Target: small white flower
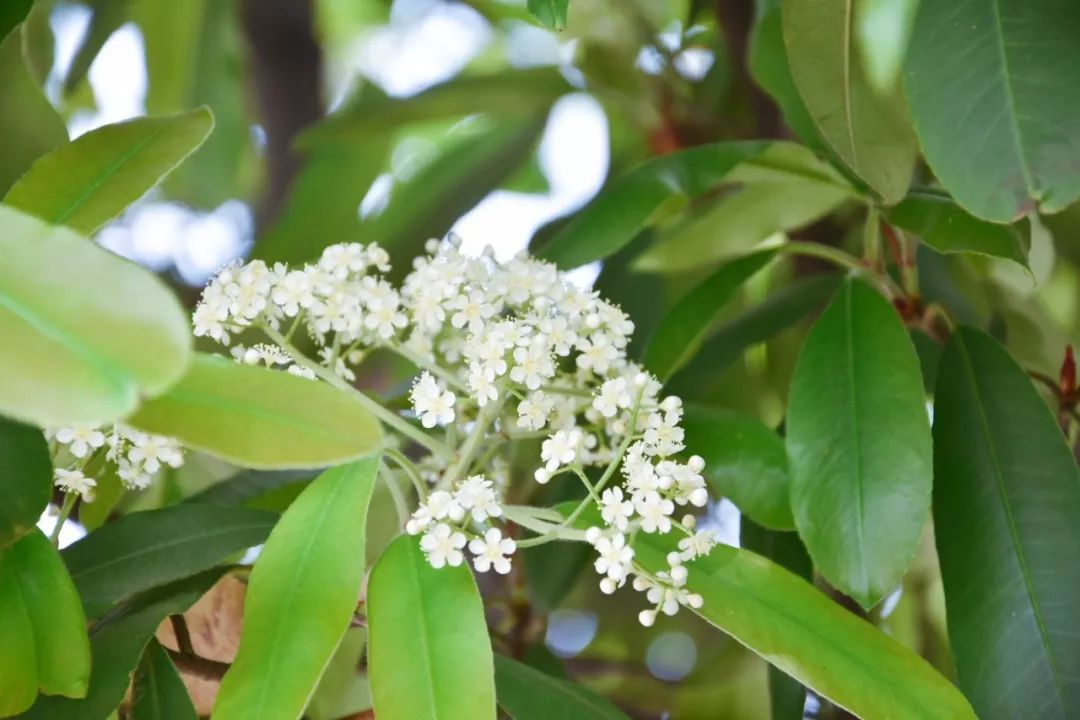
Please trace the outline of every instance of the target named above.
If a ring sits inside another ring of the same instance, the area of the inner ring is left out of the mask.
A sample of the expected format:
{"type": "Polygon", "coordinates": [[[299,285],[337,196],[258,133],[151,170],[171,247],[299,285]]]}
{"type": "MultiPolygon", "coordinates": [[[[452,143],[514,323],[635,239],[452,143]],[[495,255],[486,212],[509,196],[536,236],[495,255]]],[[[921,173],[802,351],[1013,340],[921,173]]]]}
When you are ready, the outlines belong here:
{"type": "Polygon", "coordinates": [[[510,572],[511,566],[509,558],[516,550],[516,544],[514,540],[509,538],[503,538],[501,533],[496,527],[487,530],[483,538],[473,539],[469,544],[469,550],[475,555],[474,566],[478,572],[486,572],[493,567],[498,574],[506,574],[510,572]]]}
{"type": "Polygon", "coordinates": [[[466,544],[466,536],[462,533],[454,530],[447,524],[439,523],[427,531],[420,540],[420,547],[424,552],[430,565],[435,568],[441,568],[447,565],[454,567],[461,565],[464,559],[462,551],[466,544]]]}
{"type": "Polygon", "coordinates": [[[420,419],[423,426],[427,428],[448,424],[454,420],[455,416],[454,405],[457,398],[452,391],[444,390],[430,373],[425,371],[420,376],[412,388],[411,397],[414,409],[420,419]]]}
{"type": "Polygon", "coordinates": [[[629,521],[634,511],[634,503],[625,497],[621,488],[613,487],[604,490],[601,496],[601,514],[604,521],[609,525],[621,531],[626,531],[629,521]]]}
{"type": "Polygon", "coordinates": [[[625,580],[629,572],[634,555],[634,551],[627,543],[624,535],[619,533],[610,537],[602,536],[593,544],[599,556],[594,563],[594,567],[597,573],[608,576],[617,582],[625,580]]]}
{"type": "Polygon", "coordinates": [[[502,509],[497,501],[497,496],[491,481],[485,479],[483,475],[474,475],[462,482],[454,494],[454,499],[460,507],[470,512],[472,519],[477,522],[482,522],[491,517],[501,517],[502,509]]]}
{"type": "Polygon", "coordinates": [[[555,402],[541,390],[536,390],[518,404],[518,426],[534,431],[542,429],[547,423],[549,417],[555,406],[555,402]]]}
{"type": "Polygon", "coordinates": [[[605,374],[619,358],[620,354],[618,350],[611,342],[609,337],[603,333],[599,332],[594,334],[589,338],[579,342],[580,353],[576,359],[577,366],[585,370],[590,370],[597,374],[605,374]]]}
{"type": "Polygon", "coordinates": [[[614,418],[620,409],[627,409],[632,405],[632,399],[628,382],[623,376],[603,382],[597,395],[593,400],[592,405],[604,418],[614,418]]]}
{"type": "Polygon", "coordinates": [[[498,389],[495,381],[494,374],[484,371],[471,371],[468,376],[467,381],[469,387],[478,406],[482,408],[486,406],[488,402],[497,400],[498,396],[498,389]]]}
{"type": "Polygon", "coordinates": [[[555,375],[555,368],[546,339],[541,336],[536,338],[526,347],[519,347],[514,350],[513,357],[516,364],[510,371],[510,376],[513,381],[524,385],[530,390],[538,390],[545,380],[555,375]]]}
{"type": "Polygon", "coordinates": [[[454,522],[459,522],[464,518],[465,510],[449,492],[440,490],[430,494],[425,504],[431,517],[436,520],[440,520],[448,518],[454,522]]]}
{"type": "Polygon", "coordinates": [[[582,432],[576,428],[571,430],[560,430],[542,443],[541,452],[541,458],[545,461],[547,470],[552,473],[561,466],[568,465],[574,461],[579,451],[582,439],[582,432]]]}
{"type": "Polygon", "coordinates": [[[303,309],[310,308],[315,300],[312,280],[307,272],[300,270],[288,272],[278,278],[271,293],[271,300],[281,311],[286,317],[295,317],[303,309]]]}
{"type": "Polygon", "coordinates": [[[679,541],[678,546],[681,552],[680,555],[684,561],[688,561],[698,557],[707,555],[717,543],[717,537],[715,532],[710,530],[699,530],[692,535],[684,538],[679,541]]]}
{"type": "Polygon", "coordinates": [[[641,528],[644,532],[651,533],[657,532],[666,534],[672,526],[670,515],[674,512],[674,503],[670,500],[662,498],[656,491],[647,491],[634,498],[635,509],[641,520],[641,528]]]}
{"type": "Polygon", "coordinates": [[[68,470],[57,468],[54,472],[54,482],[56,486],[69,493],[78,493],[84,502],[92,502],[94,497],[94,490],[97,482],[92,478],[88,477],[78,470],[68,470]]]}
{"type": "Polygon", "coordinates": [[[451,323],[453,327],[458,329],[467,327],[469,331],[474,333],[478,332],[484,327],[485,321],[497,313],[497,307],[487,302],[483,292],[477,290],[473,290],[468,293],[463,293],[455,297],[450,303],[450,307],[456,311],[451,317],[451,323]]]}
{"type": "Polygon", "coordinates": [[[86,425],[77,425],[56,430],[54,437],[57,442],[67,445],[72,455],[78,458],[83,458],[105,444],[105,435],[94,426],[86,425]]]}
{"type": "Polygon", "coordinates": [[[183,456],[176,442],[164,437],[140,432],[131,433],[130,439],[133,446],[128,452],[128,458],[132,464],[140,465],[149,474],[157,473],[163,463],[175,468],[183,464],[183,456]]]}

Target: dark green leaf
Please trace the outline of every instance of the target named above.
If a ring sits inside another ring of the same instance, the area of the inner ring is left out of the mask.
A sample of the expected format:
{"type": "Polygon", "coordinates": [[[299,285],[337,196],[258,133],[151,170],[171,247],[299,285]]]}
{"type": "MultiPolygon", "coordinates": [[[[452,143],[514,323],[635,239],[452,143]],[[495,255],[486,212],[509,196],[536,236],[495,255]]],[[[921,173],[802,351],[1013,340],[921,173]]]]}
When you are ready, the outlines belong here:
{"type": "MultiPolygon", "coordinates": [[[[813,580],[813,564],[796,533],[769,530],[755,523],[744,515],[740,519],[740,546],[767,558],[809,582],[813,580]]],[[[771,664],[769,670],[769,688],[772,720],[803,720],[807,692],[803,685],[771,664]]]]}
{"type": "MultiPolygon", "coordinates": [[[[24,60],[22,34],[18,26],[0,41],[0,89],[0,134],[4,139],[4,151],[0,155],[0,193],[5,193],[15,182],[40,156],[67,141],[68,137],[64,123],[45,97],[37,82],[32,76],[24,60]]],[[[2,6],[17,11],[21,3],[3,2],[2,6]]]]}
{"type": "Polygon", "coordinates": [[[155,275],[101,248],[68,229],[50,226],[31,216],[0,205],[0,254],[4,259],[0,266],[0,365],[0,412],[46,427],[105,422],[119,418],[133,410],[141,395],[158,395],[179,377],[190,360],[192,342],[188,318],[169,289],[155,275]]]}
{"type": "Polygon", "coordinates": [[[239,506],[268,493],[287,487],[309,482],[319,473],[315,470],[294,470],[270,471],[246,470],[229,477],[185,499],[184,503],[199,503],[223,506],[239,506]]]}
{"type": "Polygon", "coordinates": [[[496,714],[493,659],[481,599],[470,570],[464,566],[435,569],[428,564],[415,537],[400,536],[384,552],[372,571],[368,592],[369,648],[369,673],[377,717],[381,720],[411,720],[436,717],[442,720],[494,720],[496,714]]]}
{"type": "Polygon", "coordinates": [[[932,480],[932,445],[920,367],[914,348],[897,312],[890,303],[862,281],[849,279],[813,328],[801,352],[792,379],[787,419],[786,436],[791,475],[792,508],[797,528],[816,566],[830,583],[868,609],[894,589],[913,557],[929,515],[932,480]]]}
{"type": "Polygon", "coordinates": [[[881,94],[871,85],[858,50],[854,44],[855,4],[848,0],[787,0],[783,5],[782,19],[784,40],[794,81],[823,138],[850,169],[889,204],[899,201],[907,191],[915,159],[915,143],[898,87],[889,93],[881,94]]]}
{"type": "Polygon", "coordinates": [[[289,507],[266,543],[253,570],[245,603],[243,631],[236,659],[224,677],[214,710],[214,717],[229,720],[238,717],[263,718],[299,718],[348,627],[359,599],[364,572],[364,545],[367,512],[379,464],[378,455],[325,471],[289,507]]]}
{"type": "Polygon", "coordinates": [[[730,499],[742,512],[762,524],[773,529],[792,530],[795,526],[791,510],[788,465],[784,442],[778,434],[758,421],[729,411],[690,406],[684,418],[685,445],[706,460],[704,474],[711,490],[718,495],[730,499]]]}
{"type": "Polygon", "coordinates": [[[34,529],[51,496],[53,479],[49,449],[41,430],[4,418],[0,415],[0,496],[3,500],[0,504],[0,549],[34,529]]]}
{"type": "Polygon", "coordinates": [[[30,10],[33,4],[33,0],[9,0],[0,6],[0,42],[4,39],[23,22],[30,10]]]}
{"type": "Polygon", "coordinates": [[[1077,641],[1077,604],[1080,597],[1080,477],[1075,460],[1054,419],[1022,368],[993,339],[975,329],[961,328],[954,332],[939,365],[934,424],[935,472],[934,503],[935,534],[945,592],[949,636],[961,686],[982,718],[1068,718],[1080,715],[1080,645],[1077,641]]]}
{"type": "Polygon", "coordinates": [[[1006,258],[1028,267],[1026,240],[1015,226],[1005,226],[981,220],[970,215],[946,196],[934,193],[912,192],[899,204],[889,211],[888,218],[890,222],[920,237],[925,244],[940,253],[975,253],[989,256],[1006,258]]]}
{"type": "Polygon", "coordinates": [[[151,639],[144,651],[134,676],[131,703],[131,720],[196,720],[197,716],[192,701],[180,676],[165,650],[156,639],[151,639]]]}
{"type": "Polygon", "coordinates": [[[195,576],[139,594],[115,609],[92,626],[90,633],[93,672],[88,693],[84,699],[78,700],[41,696],[30,710],[19,717],[24,720],[100,720],[110,714],[122,701],[143,650],[159,625],[168,615],[182,613],[198,600],[222,575],[221,569],[212,569],[195,576]]]}
{"type": "MultiPolygon", "coordinates": [[[[704,606],[696,613],[822,696],[864,718],[889,718],[893,720],[924,720],[931,717],[953,720],[975,720],[975,715],[961,693],[925,661],[870,624],[846,610],[804,580],[757,554],[720,544],[707,556],[688,563],[688,589],[703,596],[704,606]]],[[[636,560],[652,573],[667,567],[666,554],[674,548],[674,538],[640,534],[635,544],[636,560]]]]}
{"type": "Polygon", "coordinates": [[[1080,5],[1070,0],[1030,0],[1026,2],[1002,2],[998,0],[971,0],[961,3],[922,2],[916,17],[905,69],[906,91],[922,149],[935,174],[959,204],[976,216],[995,222],[1010,222],[1031,211],[1058,212],[1080,197],[1080,144],[1075,141],[1073,130],[1080,122],[1080,88],[1073,69],[1080,65],[1080,5]]]}
{"type": "Polygon", "coordinates": [[[517,720],[627,720],[627,716],[608,700],[579,685],[553,677],[503,655],[496,654],[494,658],[495,680],[499,706],[517,720]]]}
{"type": "Polygon", "coordinates": [[[5,667],[5,661],[0,661],[0,707],[6,709],[5,716],[29,708],[39,688],[45,694],[80,698],[86,695],[90,673],[90,649],[86,631],[86,622],[78,595],[56,550],[40,531],[36,530],[0,552],[0,602],[4,647],[3,655],[20,667],[5,667]]]}
{"type": "Polygon", "coordinates": [[[187,446],[202,450],[244,466],[267,469],[317,467],[358,458],[380,446],[381,427],[363,404],[345,391],[327,384],[268,369],[242,365],[217,356],[198,354],[188,372],[166,394],[142,404],[128,422],[146,431],[178,438],[187,446]]]}
{"type": "Polygon", "coordinates": [[[262,543],[275,525],[278,517],[271,513],[243,508],[182,504],[162,509],[131,513],[101,527],[64,550],[62,554],[90,618],[95,619],[120,599],[197,573],[213,566],[232,554],[262,543]]]}
{"type": "Polygon", "coordinates": [[[544,25],[555,30],[561,30],[566,28],[569,0],[528,0],[527,6],[532,15],[544,25]]]}
{"type": "Polygon", "coordinates": [[[722,308],[747,280],[768,264],[775,254],[775,250],[765,250],[732,261],[722,266],[680,300],[662,321],[645,350],[644,365],[662,381],[666,381],[696,353],[702,341],[722,308]]]}
{"type": "Polygon", "coordinates": [[[4,203],[39,217],[51,224],[66,225],[86,234],[92,233],[142,196],[178,165],[206,139],[213,127],[213,119],[209,109],[201,108],[187,113],[158,117],[145,117],[98,128],[40,158],[12,188],[4,199],[4,203]]]}

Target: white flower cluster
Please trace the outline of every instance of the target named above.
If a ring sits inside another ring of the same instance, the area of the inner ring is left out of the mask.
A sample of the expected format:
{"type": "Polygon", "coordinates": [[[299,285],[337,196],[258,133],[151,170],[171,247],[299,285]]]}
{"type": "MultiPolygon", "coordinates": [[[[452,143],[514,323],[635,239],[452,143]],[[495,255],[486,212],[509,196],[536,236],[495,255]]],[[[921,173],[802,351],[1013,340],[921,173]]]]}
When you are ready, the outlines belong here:
{"type": "Polygon", "coordinates": [[[428,243],[428,255],[418,259],[398,290],[379,275],[389,270],[387,253],[376,245],[345,244],[328,247],[318,261],[298,269],[258,262],[227,267],[207,288],[194,316],[195,333],[229,345],[232,334],[259,327],[278,344],[233,348],[239,362],[260,363],[308,376],[326,371],[354,380],[353,368],[372,348],[383,347],[410,359],[420,370],[410,392],[411,416],[452,450],[424,457],[417,469],[432,491],[419,490],[421,504],[406,529],[422,536],[421,544],[432,566],[461,565],[467,546],[479,571],[508,572],[515,543],[490,521],[502,518],[500,445],[527,438],[543,438],[535,480],[542,484],[563,473],[579,478],[598,505],[605,526],[589,529],[588,538],[597,551],[602,590],[612,592],[633,578],[632,586],[646,593],[656,609],[642,613],[642,623],[701,599],[686,590],[686,561],[708,552],[714,541],[693,529],[693,515],[678,519],[678,508],[703,507],[707,501],[702,458],[676,459],[684,450],[680,399],[659,397],[661,384],[628,359],[627,348],[634,326],[623,312],[591,291],[573,285],[552,265],[523,255],[501,264],[488,252],[477,258],[462,254],[456,238],[428,243]],[[683,535],[666,571],[648,574],[634,560],[633,541],[638,532],[683,535]],[[318,360],[298,357],[289,339],[301,327],[316,342],[318,360]]]}
{"type": "Polygon", "coordinates": [[[99,474],[107,461],[115,464],[117,475],[127,488],[145,490],[164,466],[176,468],[183,464],[182,447],[173,439],[140,431],[118,423],[110,426],[79,425],[46,431],[46,435],[54,445],[55,464],[54,479],[56,485],[69,493],[78,493],[85,502],[92,502],[97,482],[88,471],[93,466],[99,474]],[[60,468],[59,464],[69,464],[68,469],[60,468]]]}

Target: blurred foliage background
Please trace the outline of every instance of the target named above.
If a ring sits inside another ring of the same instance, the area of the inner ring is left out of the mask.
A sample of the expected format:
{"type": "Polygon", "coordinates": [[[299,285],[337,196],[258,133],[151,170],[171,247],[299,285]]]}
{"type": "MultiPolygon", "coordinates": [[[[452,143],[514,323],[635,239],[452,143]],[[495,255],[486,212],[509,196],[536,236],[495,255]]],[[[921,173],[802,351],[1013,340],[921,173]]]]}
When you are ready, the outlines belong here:
{"type": "MultiPolygon", "coordinates": [[[[428,238],[457,232],[474,252],[489,244],[500,259],[544,246],[592,197],[644,160],[698,145],[732,139],[793,139],[829,156],[794,88],[781,34],[779,0],[572,0],[565,28],[545,28],[520,0],[89,0],[83,3],[37,0],[22,29],[0,48],[0,131],[7,123],[50,122],[26,110],[47,100],[59,113],[71,136],[139,114],[166,114],[207,104],[217,121],[213,135],[179,171],[97,236],[103,245],[163,273],[190,303],[215,269],[238,256],[303,262],[331,243],[380,242],[392,253],[399,278],[428,238]]],[[[580,583],[588,548],[546,547],[526,552],[524,567],[507,585],[485,585],[494,633],[511,652],[605,693],[636,718],[733,718],[801,717],[842,717],[843,712],[817,699],[692,614],[662,620],[648,633],[636,628],[637,601],[599,597],[592,578],[580,583]]],[[[630,243],[605,260],[584,265],[574,276],[622,305],[636,323],[636,355],[672,306],[719,264],[777,236],[861,252],[866,210],[845,193],[815,181],[784,176],[734,179],[693,197],[679,195],[660,205],[630,243]]],[[[1079,204],[1056,215],[1022,221],[1030,272],[1003,258],[937,253],[920,244],[916,266],[923,296],[964,322],[992,329],[1025,368],[1056,379],[1067,345],[1080,337],[1080,208],[1079,204]]],[[[837,285],[835,269],[811,258],[786,258],[749,280],[722,309],[697,353],[671,379],[670,388],[694,404],[740,412],[775,428],[782,422],[793,364],[809,324],[837,285]]],[[[873,622],[951,677],[940,577],[929,534],[901,588],[870,613],[873,622]]],[[[122,498],[118,481],[79,519],[89,528],[104,519],[88,514],[160,506],[198,492],[231,471],[215,461],[196,457],[149,493],[122,498]]],[[[808,575],[811,567],[794,535],[758,529],[722,499],[710,508],[710,521],[728,543],[742,543],[808,575]]],[[[344,691],[317,696],[311,717],[342,717],[365,708],[362,639],[343,645],[344,691]]],[[[411,368],[380,359],[360,382],[395,398],[404,392],[411,368]]],[[[368,554],[374,557],[394,532],[390,498],[376,493],[368,554]]],[[[911,329],[931,387],[940,348],[921,328],[911,329]]],[[[251,501],[255,506],[283,508],[299,489],[298,483],[251,501]]],[[[0,192],[20,174],[15,147],[0,170],[0,192]]],[[[884,23],[867,42],[896,43],[896,24],[884,23]]],[[[568,487],[545,488],[550,503],[567,498],[568,487]]],[[[930,187],[934,177],[920,165],[914,183],[930,187]]]]}

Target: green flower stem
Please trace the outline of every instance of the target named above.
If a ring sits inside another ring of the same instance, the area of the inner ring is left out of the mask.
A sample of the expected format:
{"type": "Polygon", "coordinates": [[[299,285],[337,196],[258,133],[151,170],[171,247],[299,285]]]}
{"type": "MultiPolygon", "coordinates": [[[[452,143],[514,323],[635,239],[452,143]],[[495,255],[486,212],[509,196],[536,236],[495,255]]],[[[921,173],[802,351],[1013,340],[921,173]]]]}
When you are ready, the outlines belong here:
{"type": "Polygon", "coordinates": [[[387,447],[383,449],[383,455],[393,461],[409,478],[416,490],[419,502],[423,502],[427,496],[427,486],[415,465],[402,453],[395,448],[387,447]]]}
{"type": "Polygon", "coordinates": [[[403,435],[423,446],[435,454],[448,459],[453,458],[453,451],[441,443],[415,427],[394,412],[384,407],[377,401],[354,387],[329,369],[313,361],[288,342],[279,332],[268,326],[263,326],[263,330],[269,338],[288,352],[297,364],[310,370],[319,378],[339,388],[351,393],[374,415],[381,421],[403,435]]]}
{"type": "Polygon", "coordinates": [[[490,402],[481,410],[469,435],[462,446],[457,461],[438,484],[441,489],[450,489],[461,478],[470,467],[490,424],[494,421],[502,407],[504,399],[500,399],[496,401],[490,402]]]}
{"type": "Polygon", "coordinates": [[[58,547],[60,534],[63,526],[74,508],[75,504],[79,497],[79,494],[75,492],[68,492],[65,496],[65,498],[56,521],[56,524],[50,536],[50,541],[53,545],[58,547]]]}
{"type": "Polygon", "coordinates": [[[904,297],[905,293],[901,287],[887,275],[875,273],[871,270],[859,259],[840,249],[817,243],[792,241],[776,246],[776,252],[817,258],[841,267],[860,273],[872,281],[886,297],[904,297]]]}
{"type": "Polygon", "coordinates": [[[383,346],[407,360],[420,369],[428,371],[459,391],[468,391],[466,385],[452,373],[409,348],[397,342],[386,342],[383,346]]]}
{"type": "Polygon", "coordinates": [[[379,470],[379,474],[387,487],[399,516],[399,521],[402,526],[409,520],[410,513],[407,508],[406,502],[392,470],[391,471],[384,459],[380,464],[379,470]]]}
{"type": "Polygon", "coordinates": [[[575,465],[573,471],[579,478],[582,482],[588,494],[597,505],[599,505],[601,501],[599,496],[596,490],[587,477],[580,465],[575,465]]]}

